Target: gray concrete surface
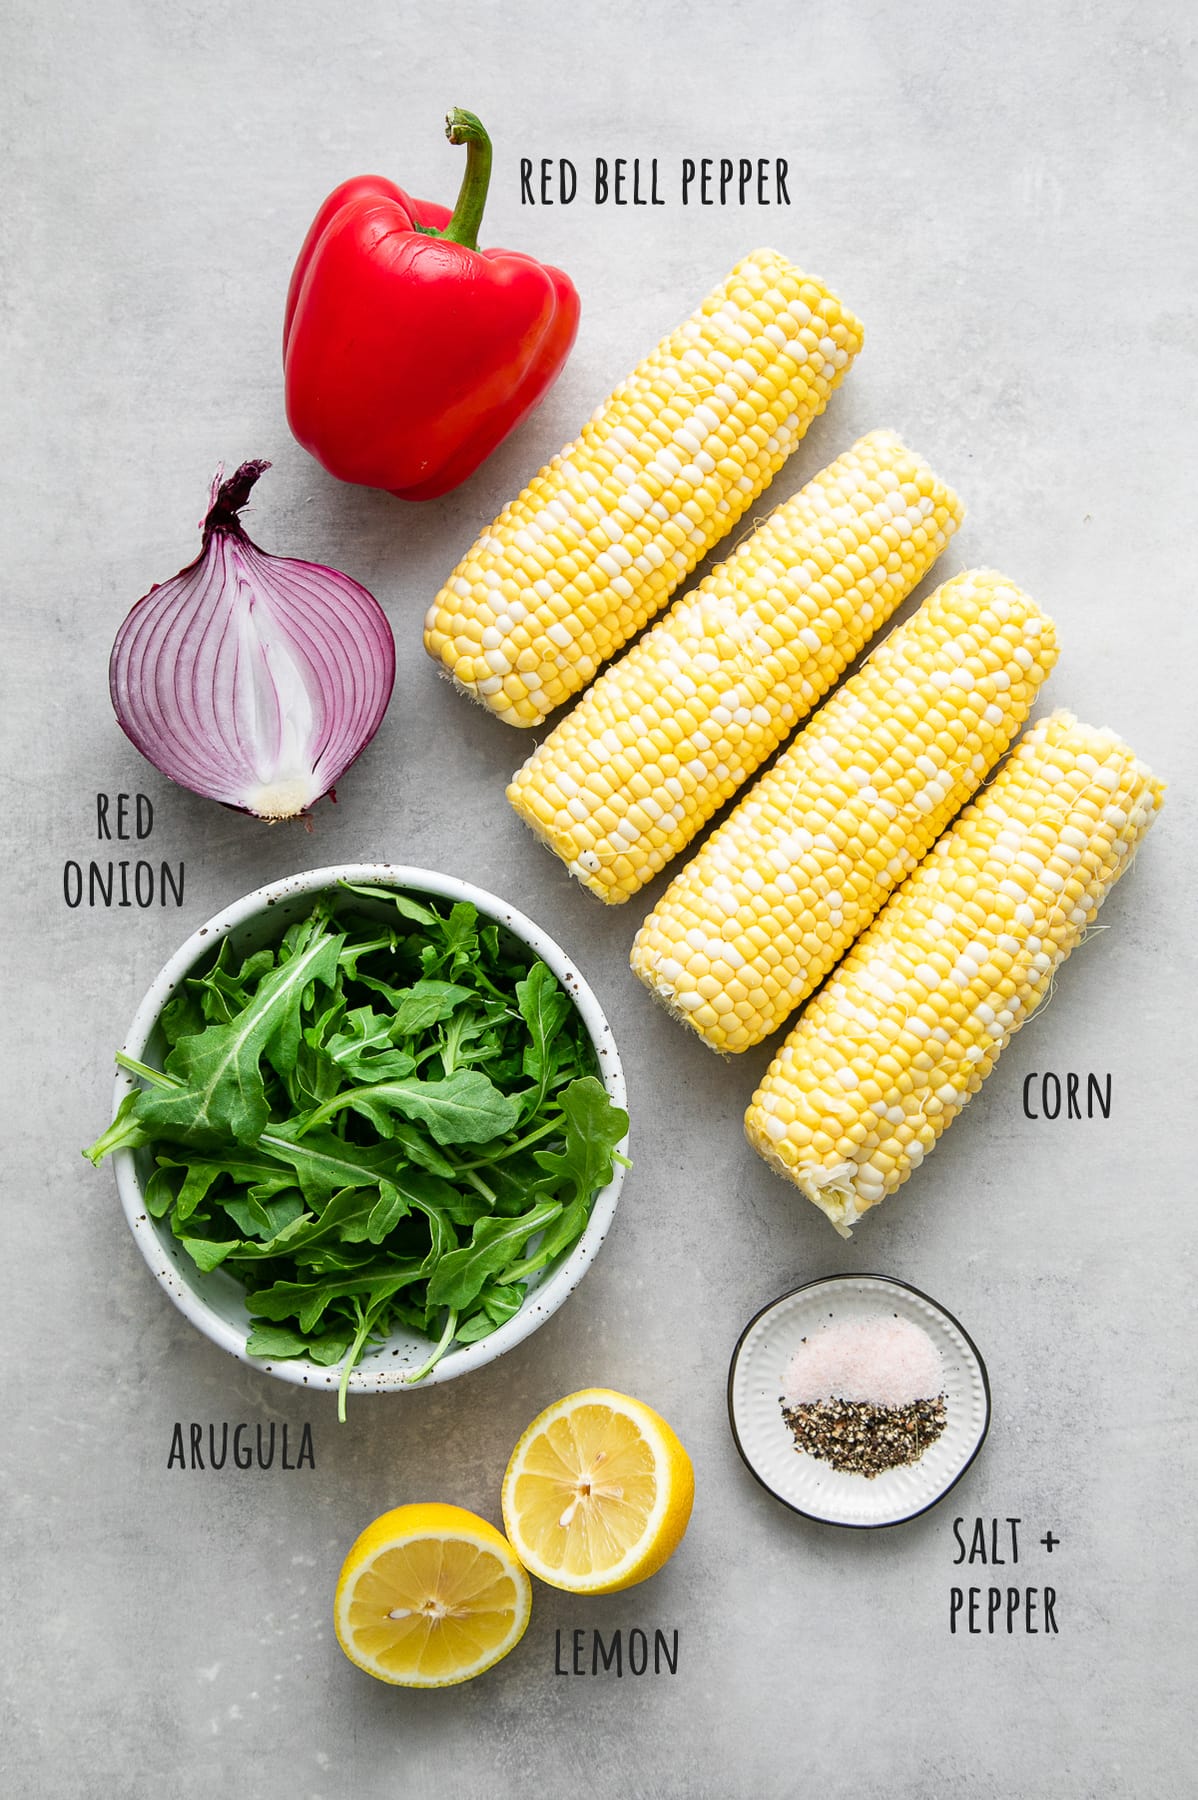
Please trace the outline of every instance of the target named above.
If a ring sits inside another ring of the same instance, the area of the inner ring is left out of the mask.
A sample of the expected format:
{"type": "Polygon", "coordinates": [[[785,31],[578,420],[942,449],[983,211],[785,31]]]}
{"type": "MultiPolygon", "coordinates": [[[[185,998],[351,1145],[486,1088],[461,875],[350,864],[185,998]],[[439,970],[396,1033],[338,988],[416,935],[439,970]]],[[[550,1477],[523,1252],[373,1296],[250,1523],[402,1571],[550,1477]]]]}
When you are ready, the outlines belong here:
{"type": "Polygon", "coordinates": [[[166,5],[15,0],[4,15],[5,750],[7,1131],[4,1231],[5,1793],[21,1800],[352,1800],[589,1795],[645,1800],[936,1797],[1135,1800],[1194,1792],[1192,1735],[1180,1728],[1193,1682],[1193,526],[1195,315],[1193,22],[1182,3],[814,6],[546,5],[166,5]],[[1056,615],[1065,648],[1046,698],[1120,729],[1173,784],[1162,822],[1053,998],[916,1180],[844,1245],[745,1149],[738,1120],[766,1052],[723,1065],[653,1008],[625,967],[637,909],[603,911],[523,832],[501,795],[527,744],[439,683],[418,642],[427,599],[479,527],[740,253],[771,242],[830,280],[867,322],[866,353],[773,489],[782,498],[865,429],[894,424],[962,491],[970,516],[941,566],[999,565],[1056,615]],[[111,1052],[151,974],[222,900],[300,867],[376,856],[442,868],[504,894],[550,929],[579,961],[613,1020],[632,1089],[635,1163],[609,1243],[576,1296],[533,1340],[463,1384],[355,1405],[339,1430],[333,1405],[244,1368],[199,1337],[156,1288],[120,1217],[111,1177],[78,1157],[107,1117],[111,1052]],[[289,439],[282,408],[278,334],[290,263],[318,201],[343,176],[375,167],[422,195],[451,197],[459,173],[440,116],[458,102],[485,116],[498,150],[486,235],[569,267],[586,309],[574,358],[544,407],[461,492],[419,508],[333,482],[289,439]],[[401,648],[397,694],[379,737],[312,831],[267,829],[168,787],[122,739],[107,704],[104,667],[115,628],[136,596],[188,560],[212,468],[255,454],[271,458],[253,519],[265,546],[346,567],[381,596],[401,648]],[[408,1497],[450,1497],[497,1518],[499,1476],[514,1438],[543,1403],[591,1381],[640,1393],[670,1417],[696,1460],[699,1500],[683,1550],[652,1584],[600,1603],[538,1589],[528,1637],[487,1679],[445,1694],[391,1692],[352,1670],[331,1635],[330,1592],[344,1548],[375,1513],[408,1497]],[[845,1268],[905,1276],[956,1312],[989,1359],[995,1423],[984,1453],[950,1503],[905,1529],[854,1535],[806,1524],[772,1502],[740,1466],[724,1416],[726,1359],[749,1314],[798,1280],[845,1268]],[[158,809],[153,852],[187,864],[181,911],[67,911],[62,863],[93,856],[96,791],[147,791],[158,809]],[[519,156],[659,156],[671,203],[660,209],[520,208],[519,156]],[[174,1421],[312,1421],[315,1472],[168,1472],[174,1421]],[[791,207],[680,208],[673,179],[683,156],[787,156],[791,207]],[[949,1590],[961,1578],[1057,1588],[1059,1636],[949,1636],[949,1590]],[[555,1675],[555,1634],[639,1626],[681,1632],[675,1677],[555,1675]],[[1029,1069],[1111,1071],[1111,1121],[1028,1123],[1019,1091],[1029,1069]],[[955,1568],[955,1516],[1023,1519],[1020,1568],[955,1568]]]}

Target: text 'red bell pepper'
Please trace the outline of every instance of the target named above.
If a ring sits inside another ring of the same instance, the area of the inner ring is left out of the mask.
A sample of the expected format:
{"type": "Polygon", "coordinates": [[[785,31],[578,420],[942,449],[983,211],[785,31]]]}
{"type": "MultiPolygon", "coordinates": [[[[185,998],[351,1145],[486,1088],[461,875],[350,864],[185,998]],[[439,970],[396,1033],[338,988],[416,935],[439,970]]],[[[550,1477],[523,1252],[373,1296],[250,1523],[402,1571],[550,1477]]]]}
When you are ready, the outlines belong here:
{"type": "Polygon", "coordinates": [[[490,177],[491,142],[475,115],[457,108],[446,119],[449,142],[467,145],[464,177],[454,211],[413,198],[382,176],[349,179],[328,196],[312,223],[292,274],[283,329],[287,417],[296,439],[336,477],[416,500],[437,497],[463,482],[541,400],[564,364],[577,332],[580,299],[565,274],[517,252],[476,247],[490,177]]]}

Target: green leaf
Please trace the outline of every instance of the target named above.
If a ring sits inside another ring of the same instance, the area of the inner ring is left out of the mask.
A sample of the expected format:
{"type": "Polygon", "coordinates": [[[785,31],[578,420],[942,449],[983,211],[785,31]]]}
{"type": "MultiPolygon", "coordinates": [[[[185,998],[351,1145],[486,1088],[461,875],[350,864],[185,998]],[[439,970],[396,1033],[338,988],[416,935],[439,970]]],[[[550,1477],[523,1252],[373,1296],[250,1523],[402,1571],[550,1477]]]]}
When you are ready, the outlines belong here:
{"type": "Polygon", "coordinates": [[[144,1196],[147,1210],[151,1217],[161,1218],[169,1211],[175,1200],[176,1182],[172,1168],[158,1165],[151,1173],[145,1185],[144,1196]]]}
{"type": "Polygon", "coordinates": [[[210,1023],[228,1023],[243,1009],[254,987],[274,965],[275,958],[273,950],[264,949],[250,955],[236,972],[227,966],[231,957],[230,941],[227,937],[222,940],[216,964],[204,976],[188,978],[187,991],[197,1000],[204,1019],[210,1023]]]}
{"type": "Polygon", "coordinates": [[[518,1312],[526,1297],[526,1291],[518,1285],[487,1284],[480,1297],[482,1308],[496,1325],[504,1323],[518,1312]]]}
{"type": "Polygon", "coordinates": [[[469,903],[459,902],[454,905],[446,918],[438,918],[420,952],[421,967],[425,977],[453,977],[468,970],[477,974],[479,948],[477,934],[477,909],[469,903]]]}
{"type": "Polygon", "coordinates": [[[564,1185],[571,1186],[576,1196],[588,1198],[611,1179],[614,1166],[614,1153],[628,1131],[628,1115],[612,1103],[602,1082],[592,1075],[572,1081],[557,1099],[565,1121],[565,1143],[562,1151],[544,1150],[536,1152],[535,1161],[552,1176],[557,1192],[564,1185]]]}
{"type": "Polygon", "coordinates": [[[454,1252],[458,1246],[457,1237],[449,1218],[434,1205],[424,1202],[416,1202],[417,1207],[427,1220],[430,1234],[430,1248],[424,1260],[423,1273],[431,1274],[445,1256],[454,1252]]]}
{"type": "Polygon", "coordinates": [[[335,976],[340,938],[318,935],[300,952],[265,977],[250,1004],[230,1022],[180,1040],[167,1057],[166,1073],[180,1084],[176,1089],[145,1091],[139,1096],[138,1118],[155,1135],[200,1139],[227,1131],[240,1143],[253,1143],[265,1128],[269,1113],[259,1061],[268,1044],[279,1042],[294,1056],[299,1034],[299,1012],[304,993],[314,980],[329,981],[335,976]]]}
{"type": "Polygon", "coordinates": [[[389,1181],[381,1180],[380,1185],[380,1197],[370,1213],[367,1225],[366,1238],[373,1245],[379,1246],[399,1221],[410,1213],[411,1207],[410,1199],[389,1181]]]}
{"type": "Polygon", "coordinates": [[[477,1064],[493,1058],[498,1049],[489,1017],[460,1011],[447,1021],[441,1039],[439,1054],[445,1076],[450,1077],[460,1065],[477,1064]]]}
{"type": "Polygon", "coordinates": [[[252,1149],[237,1149],[234,1145],[228,1154],[188,1151],[186,1147],[169,1145],[158,1149],[157,1160],[160,1166],[183,1171],[193,1168],[210,1167],[237,1186],[254,1189],[260,1199],[294,1185],[294,1177],[291,1171],[280,1168],[266,1156],[259,1155],[252,1149]]]}
{"type": "Polygon", "coordinates": [[[252,1195],[244,1201],[227,1199],[222,1202],[224,1210],[239,1228],[244,1238],[260,1239],[273,1246],[280,1232],[300,1219],[305,1213],[304,1201],[300,1194],[293,1190],[275,1201],[267,1202],[252,1195]]]}
{"type": "Polygon", "coordinates": [[[205,1161],[190,1164],[178,1195],[175,1211],[175,1219],[177,1223],[185,1221],[194,1213],[222,1172],[219,1164],[205,1161]]]}
{"type": "Polygon", "coordinates": [[[340,1189],[373,1187],[397,1160],[389,1145],[363,1146],[351,1143],[324,1132],[312,1132],[302,1137],[297,1135],[304,1122],[291,1122],[274,1124],[260,1139],[262,1147],[292,1170],[309,1204],[319,1209],[340,1189]]]}
{"type": "Polygon", "coordinates": [[[401,917],[421,925],[430,926],[440,923],[437,915],[407,895],[396,890],[375,885],[351,883],[346,881],[338,884],[344,889],[361,895],[386,899],[394,904],[401,917]]]}
{"type": "Polygon", "coordinates": [[[243,1247],[239,1240],[216,1242],[207,1239],[183,1236],[181,1240],[182,1246],[201,1271],[209,1272],[217,1267],[233,1252],[243,1247]]]}
{"type": "Polygon", "coordinates": [[[381,934],[359,941],[347,940],[340,954],[340,964],[346,975],[352,980],[360,979],[359,962],[367,956],[394,950],[398,941],[398,933],[393,929],[388,929],[381,934]]]}
{"type": "Polygon", "coordinates": [[[545,1233],[535,1252],[509,1267],[506,1273],[508,1281],[523,1281],[561,1256],[578,1238],[585,1228],[591,1209],[591,1197],[580,1193],[562,1212],[545,1233]]]}
{"type": "Polygon", "coordinates": [[[323,1123],[347,1107],[362,1111],[379,1128],[388,1111],[394,1109],[426,1126],[439,1145],[487,1142],[511,1129],[519,1115],[518,1103],[500,1092],[487,1077],[474,1070],[460,1071],[438,1082],[417,1079],[379,1083],[371,1087],[344,1091],[311,1116],[314,1123],[323,1123]]]}
{"type": "Polygon", "coordinates": [[[247,1293],[247,1304],[253,1314],[277,1321],[297,1316],[301,1331],[310,1332],[332,1302],[337,1299],[392,1294],[420,1278],[421,1263],[415,1260],[367,1270],[356,1276],[338,1275],[316,1282],[285,1280],[276,1282],[270,1288],[247,1293]]]}
{"type": "Polygon", "coordinates": [[[462,1345],[477,1341],[492,1334],[498,1327],[499,1321],[493,1320],[484,1310],[480,1309],[463,1322],[459,1321],[455,1334],[455,1340],[462,1345]]]}
{"type": "Polygon", "coordinates": [[[231,1252],[231,1259],[239,1264],[248,1263],[276,1262],[281,1258],[289,1254],[293,1240],[302,1237],[312,1220],[312,1215],[306,1211],[301,1211],[287,1223],[283,1225],[265,1242],[250,1237],[242,1241],[235,1252],[231,1252]]]}
{"type": "Polygon", "coordinates": [[[473,998],[472,990],[463,986],[435,980],[419,980],[400,995],[395,1014],[394,1032],[396,1040],[411,1037],[446,1019],[465,1002],[473,998]]]}
{"type": "Polygon", "coordinates": [[[180,1038],[203,1030],[206,1021],[195,996],[186,989],[176,993],[159,1014],[159,1026],[169,1046],[173,1046],[180,1038]]]}
{"type": "Polygon", "coordinates": [[[306,1336],[286,1326],[256,1323],[251,1330],[246,1347],[248,1354],[259,1357],[284,1360],[309,1354],[310,1346],[306,1336]]]}
{"type": "Polygon", "coordinates": [[[448,1180],[453,1180],[458,1172],[454,1163],[446,1157],[414,1126],[391,1119],[388,1132],[391,1142],[405,1153],[409,1160],[428,1172],[448,1180]]]}
{"type": "Polygon", "coordinates": [[[517,1004],[533,1041],[524,1050],[523,1071],[537,1085],[536,1105],[544,1095],[551,1067],[549,1049],[573,1010],[572,1004],[545,963],[537,961],[530,969],[526,978],[516,984],[517,1004]]]}
{"type": "Polygon", "coordinates": [[[246,1243],[239,1247],[239,1260],[273,1257],[284,1247],[289,1256],[306,1255],[318,1246],[329,1244],[357,1244],[366,1241],[370,1218],[377,1198],[373,1191],[347,1189],[332,1197],[318,1217],[307,1214],[292,1222],[266,1244],[246,1243]]]}
{"type": "Polygon", "coordinates": [[[347,1330],[343,1333],[333,1333],[312,1340],[308,1352],[312,1360],[322,1366],[331,1366],[341,1361],[346,1354],[353,1340],[353,1333],[347,1330]]]}
{"type": "Polygon", "coordinates": [[[487,1216],[491,1210],[489,1201],[475,1189],[455,1189],[451,1188],[443,1199],[436,1201],[440,1208],[456,1227],[470,1228],[482,1217],[487,1216]]]}
{"type": "Polygon", "coordinates": [[[529,1239],[559,1215],[562,1209],[557,1201],[542,1200],[518,1218],[483,1218],[474,1228],[470,1245],[444,1256],[429,1280],[428,1295],[430,1303],[446,1305],[461,1311],[475,1299],[487,1278],[505,1269],[517,1256],[529,1239]]]}
{"type": "Polygon", "coordinates": [[[346,1030],[330,1038],[327,1043],[327,1054],[349,1078],[358,1081],[374,1081],[403,1078],[415,1071],[415,1060],[411,1054],[393,1047],[397,1034],[393,1020],[385,1017],[370,1007],[360,1007],[350,1012],[345,1019],[346,1030]]]}
{"type": "Polygon", "coordinates": [[[102,1160],[117,1149],[141,1147],[150,1142],[150,1136],[140,1121],[139,1105],[145,1097],[144,1090],[136,1090],[124,1096],[110,1125],[93,1144],[81,1153],[97,1168],[102,1160]]]}

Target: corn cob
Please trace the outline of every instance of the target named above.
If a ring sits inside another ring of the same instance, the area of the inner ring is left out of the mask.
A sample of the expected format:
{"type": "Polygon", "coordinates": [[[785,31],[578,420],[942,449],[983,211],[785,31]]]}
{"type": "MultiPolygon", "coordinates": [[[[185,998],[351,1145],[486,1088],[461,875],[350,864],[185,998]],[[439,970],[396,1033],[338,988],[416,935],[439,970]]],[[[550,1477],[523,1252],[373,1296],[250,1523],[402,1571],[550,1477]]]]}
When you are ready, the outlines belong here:
{"type": "Polygon", "coordinates": [[[597,668],[646,622],[767,485],[837,387],[863,341],[860,324],[826,288],[768,249],[746,257],[691,318],[665,339],[473,546],[430,606],[424,644],[468,694],[516,726],[533,726],[587,683],[597,668]]]}
{"type": "Polygon", "coordinates": [[[1003,754],[1027,717],[1041,683],[1057,660],[1055,628],[1028,597],[992,571],[973,571],[946,582],[871,654],[673,881],[633,942],[632,968],[650,989],[718,1051],[744,1051],[772,1032],[814,990],[1003,754]]]}
{"type": "Polygon", "coordinates": [[[813,707],[934,562],[963,516],[959,500],[893,432],[879,430],[862,439],[777,511],[597,681],[515,775],[507,796],[519,814],[589,889],[609,904],[626,901],[674,857],[813,707]]]}
{"type": "Polygon", "coordinates": [[[973,802],[867,931],[783,1045],[748,1108],[745,1131],[752,1146],[826,1213],[841,1234],[906,1180],[984,1081],[1005,1045],[1047,995],[1054,977],[1126,867],[1161,804],[1164,788],[1114,733],[1081,725],[1067,712],[1057,712],[1031,729],[990,786],[973,802]]]}

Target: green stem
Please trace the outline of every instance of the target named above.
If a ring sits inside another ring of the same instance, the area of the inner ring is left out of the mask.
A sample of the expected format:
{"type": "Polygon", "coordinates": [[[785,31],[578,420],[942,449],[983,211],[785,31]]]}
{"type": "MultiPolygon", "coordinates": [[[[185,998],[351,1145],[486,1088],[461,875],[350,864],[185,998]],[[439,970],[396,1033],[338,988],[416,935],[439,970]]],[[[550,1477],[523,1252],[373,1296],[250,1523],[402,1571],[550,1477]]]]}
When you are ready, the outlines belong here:
{"type": "Polygon", "coordinates": [[[456,204],[449,222],[436,236],[477,251],[477,241],[487,197],[492,166],[492,146],[488,135],[476,115],[456,107],[446,117],[446,136],[453,145],[465,144],[467,148],[466,165],[456,204]]]}
{"type": "Polygon", "coordinates": [[[374,1322],[374,1313],[368,1310],[360,1315],[359,1329],[348,1351],[342,1370],[338,1391],[338,1419],[340,1423],[346,1423],[346,1401],[349,1377],[359,1358],[361,1351],[374,1322]]]}
{"type": "Polygon", "coordinates": [[[413,1384],[423,1379],[439,1361],[447,1349],[456,1331],[458,1320],[457,1309],[449,1308],[445,1326],[440,1339],[427,1360],[420,1368],[404,1376],[405,1383],[413,1384]]]}
{"type": "Polygon", "coordinates": [[[504,1272],[504,1285],[514,1285],[519,1282],[527,1280],[530,1275],[538,1271],[543,1265],[545,1259],[538,1254],[524,1259],[511,1265],[504,1272]]]}
{"type": "Polygon", "coordinates": [[[505,1149],[469,1163],[461,1163],[457,1164],[458,1172],[464,1174],[473,1169],[489,1166],[515,1154],[547,1136],[556,1132],[560,1134],[563,1128],[561,1118],[554,1118],[535,1130],[527,1133],[505,1149]]]}
{"type": "Polygon", "coordinates": [[[296,1139],[304,1137],[310,1131],[326,1123],[344,1108],[344,1104],[358,1093],[369,1089],[344,1089],[319,1106],[306,1118],[296,1122],[296,1139]]]}
{"type": "Polygon", "coordinates": [[[160,1071],[134,1059],[122,1051],[117,1051],[114,1059],[118,1066],[160,1088],[173,1089],[180,1087],[181,1083],[160,1071]]]}
{"type": "Polygon", "coordinates": [[[343,954],[342,961],[347,957],[352,957],[356,964],[364,955],[391,948],[393,942],[393,938],[389,935],[360,944],[356,944],[343,954]]]}

